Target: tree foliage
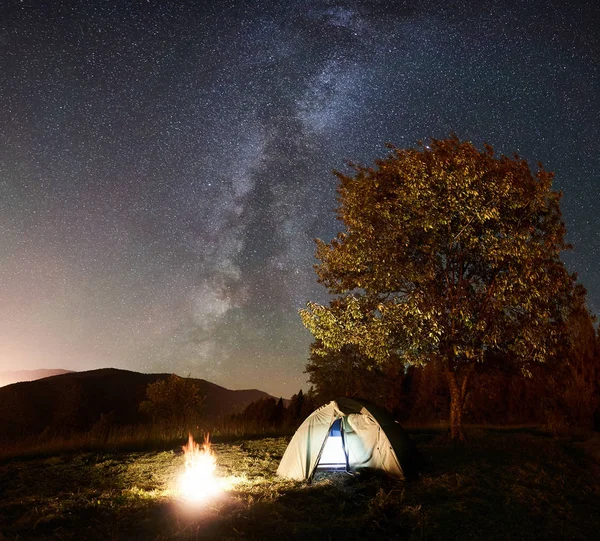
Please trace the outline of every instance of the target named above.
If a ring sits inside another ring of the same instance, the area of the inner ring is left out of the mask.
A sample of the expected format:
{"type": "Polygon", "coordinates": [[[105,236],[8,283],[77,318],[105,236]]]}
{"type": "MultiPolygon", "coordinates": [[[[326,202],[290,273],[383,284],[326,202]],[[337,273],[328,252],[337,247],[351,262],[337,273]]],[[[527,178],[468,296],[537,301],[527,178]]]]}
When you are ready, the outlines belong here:
{"type": "Polygon", "coordinates": [[[250,403],[240,414],[235,414],[230,417],[230,422],[236,425],[239,430],[245,433],[260,433],[277,432],[283,429],[290,428],[295,429],[315,408],[315,404],[311,394],[305,395],[301,389],[297,394],[294,394],[286,407],[282,398],[276,399],[272,397],[263,398],[250,403]]]}
{"type": "Polygon", "coordinates": [[[306,367],[306,372],[309,376],[309,382],[315,387],[319,401],[324,403],[341,396],[356,397],[368,397],[373,402],[392,411],[398,411],[402,405],[403,393],[403,384],[406,378],[405,369],[397,362],[387,362],[373,366],[372,360],[362,353],[353,345],[343,345],[340,350],[334,351],[326,350],[320,341],[316,341],[311,346],[309,361],[306,367]]]}
{"type": "Polygon", "coordinates": [[[568,274],[559,254],[568,247],[559,206],[561,194],[552,190],[553,174],[540,167],[534,175],[521,158],[497,157],[488,145],[481,151],[453,136],[416,149],[395,149],[373,167],[352,165],[353,175],[338,173],[339,206],[336,213],[347,229],[329,243],[317,240],[317,277],[335,297],[327,306],[311,303],[301,313],[302,321],[323,346],[323,351],[339,351],[350,344],[377,365],[384,365],[394,358],[405,364],[422,366],[435,360],[442,366],[451,396],[451,426],[453,438],[462,438],[462,414],[471,373],[492,355],[503,355],[525,372],[552,357],[559,347],[565,328],[564,322],[572,301],[575,277],[568,274]]]}
{"type": "Polygon", "coordinates": [[[567,426],[587,428],[593,428],[594,414],[600,406],[600,352],[598,348],[598,336],[594,327],[595,317],[591,315],[585,304],[585,291],[579,285],[575,304],[567,320],[567,340],[565,340],[559,353],[560,358],[564,360],[557,369],[546,374],[546,382],[547,391],[544,398],[546,417],[546,421],[550,428],[563,429],[567,426]]]}
{"type": "Polygon", "coordinates": [[[153,422],[168,424],[186,429],[191,429],[201,417],[205,397],[197,383],[190,379],[171,374],[166,378],[147,385],[146,392],[147,400],[140,403],[140,411],[152,418],[153,422]]]}

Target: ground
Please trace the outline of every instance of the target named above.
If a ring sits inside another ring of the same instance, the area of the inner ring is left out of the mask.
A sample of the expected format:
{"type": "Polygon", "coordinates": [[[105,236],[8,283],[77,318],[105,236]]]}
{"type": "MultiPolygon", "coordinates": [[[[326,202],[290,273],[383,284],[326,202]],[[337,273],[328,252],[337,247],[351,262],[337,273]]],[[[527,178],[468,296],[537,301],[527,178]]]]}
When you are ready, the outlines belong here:
{"type": "Polygon", "coordinates": [[[269,438],[214,444],[220,477],[230,480],[230,488],[218,498],[194,507],[181,500],[176,490],[176,477],[183,467],[183,457],[179,449],[157,452],[108,452],[64,453],[58,456],[14,458],[0,463],[0,539],[154,540],[239,539],[271,540],[316,539],[352,540],[385,539],[595,539],[600,527],[600,469],[583,445],[528,430],[471,430],[468,444],[456,448],[441,431],[419,431],[412,434],[428,463],[418,481],[400,482],[376,475],[319,474],[311,484],[281,480],[274,475],[288,438],[269,438]]]}

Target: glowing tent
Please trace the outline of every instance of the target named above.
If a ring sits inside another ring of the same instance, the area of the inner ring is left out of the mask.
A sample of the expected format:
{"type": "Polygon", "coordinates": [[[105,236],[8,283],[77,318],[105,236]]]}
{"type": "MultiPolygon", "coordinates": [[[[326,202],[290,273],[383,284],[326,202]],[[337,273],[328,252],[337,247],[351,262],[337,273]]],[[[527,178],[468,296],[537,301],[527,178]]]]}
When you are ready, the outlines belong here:
{"type": "Polygon", "coordinates": [[[382,470],[391,476],[401,479],[415,477],[418,473],[421,457],[412,441],[400,426],[386,411],[365,401],[352,398],[340,398],[314,411],[302,424],[295,433],[284,454],[277,471],[280,476],[298,480],[310,480],[317,469],[343,469],[350,472],[366,469],[382,470]]]}

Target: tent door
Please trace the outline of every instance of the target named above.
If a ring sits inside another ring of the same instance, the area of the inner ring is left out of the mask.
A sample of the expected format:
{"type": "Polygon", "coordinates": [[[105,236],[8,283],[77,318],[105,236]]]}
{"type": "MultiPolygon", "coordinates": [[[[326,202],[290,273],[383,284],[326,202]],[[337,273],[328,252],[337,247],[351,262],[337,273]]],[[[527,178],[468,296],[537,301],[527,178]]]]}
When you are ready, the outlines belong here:
{"type": "Polygon", "coordinates": [[[347,470],[348,462],[345,449],[341,419],[336,419],[332,425],[326,439],[317,465],[317,469],[322,470],[347,470]]]}

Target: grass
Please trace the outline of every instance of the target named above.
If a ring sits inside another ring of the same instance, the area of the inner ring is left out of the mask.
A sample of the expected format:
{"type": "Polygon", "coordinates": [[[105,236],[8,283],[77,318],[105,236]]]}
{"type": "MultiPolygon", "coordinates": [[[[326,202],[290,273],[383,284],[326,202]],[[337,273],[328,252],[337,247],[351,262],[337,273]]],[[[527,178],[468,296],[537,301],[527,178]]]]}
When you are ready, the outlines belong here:
{"type": "MultiPolygon", "coordinates": [[[[91,430],[87,432],[76,432],[66,435],[48,435],[44,433],[14,442],[4,443],[0,442],[0,462],[16,457],[29,457],[50,456],[74,451],[83,452],[101,452],[107,449],[125,451],[176,448],[180,442],[187,440],[188,428],[169,425],[155,425],[111,426],[104,430],[91,430]]],[[[229,441],[260,437],[266,438],[275,435],[292,435],[295,431],[294,427],[285,427],[281,428],[253,426],[247,423],[224,422],[213,422],[205,427],[197,427],[197,433],[209,432],[212,440],[229,441]]]]}
{"type": "Polygon", "coordinates": [[[222,496],[197,507],[181,502],[176,489],[176,478],[184,463],[180,449],[161,451],[122,451],[66,452],[52,456],[10,458],[0,464],[0,539],[179,540],[218,539],[290,540],[295,539],[349,540],[356,539],[462,539],[595,539],[600,528],[600,469],[590,450],[580,443],[551,438],[534,430],[505,431],[473,429],[467,446],[455,447],[440,430],[429,429],[412,434],[429,464],[421,479],[407,484],[376,475],[319,474],[312,484],[293,482],[275,477],[275,471],[289,439],[285,438],[250,439],[214,444],[220,476],[237,481],[222,496]]]}

